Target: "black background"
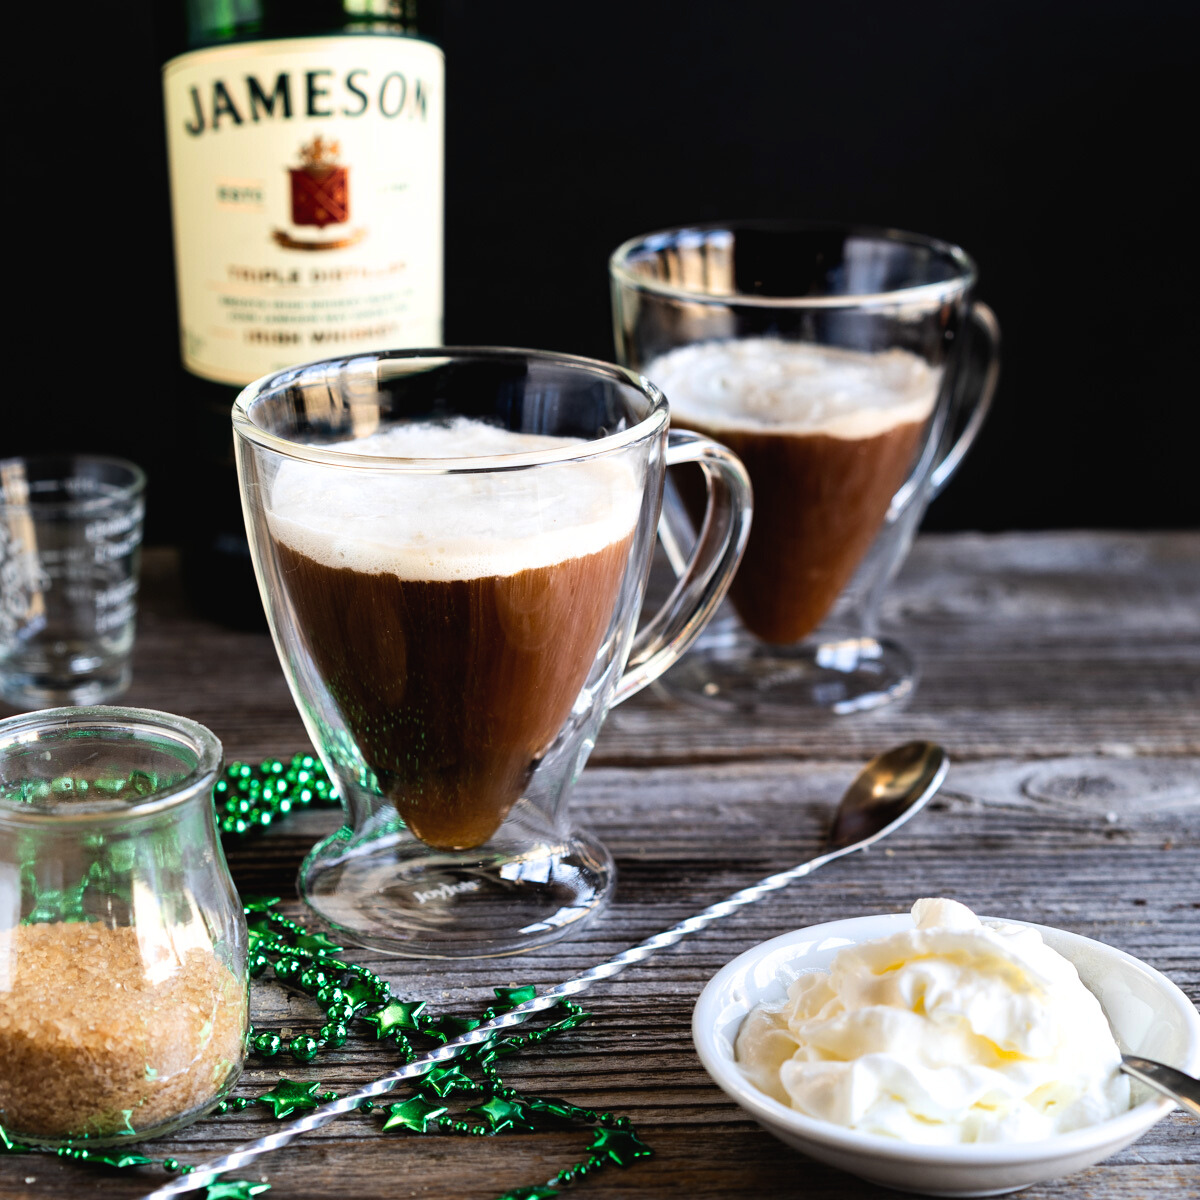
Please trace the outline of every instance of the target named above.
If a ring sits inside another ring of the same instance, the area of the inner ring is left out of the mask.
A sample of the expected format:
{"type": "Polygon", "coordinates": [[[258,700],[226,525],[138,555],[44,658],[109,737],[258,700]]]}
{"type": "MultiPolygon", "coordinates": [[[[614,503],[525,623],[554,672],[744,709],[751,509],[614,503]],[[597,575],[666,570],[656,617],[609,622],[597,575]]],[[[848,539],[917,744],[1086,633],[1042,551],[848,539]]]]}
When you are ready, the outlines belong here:
{"type": "MultiPolygon", "coordinates": [[[[745,216],[822,218],[903,227],[961,243],[980,265],[979,295],[997,311],[1005,336],[1002,383],[992,419],[960,475],[930,510],[925,528],[1178,527],[1198,525],[1195,240],[1194,3],[811,3],[801,2],[487,3],[449,0],[447,14],[446,342],[533,346],[611,358],[606,259],[626,236],[684,222],[745,216]]],[[[71,448],[122,454],[151,469],[150,539],[170,541],[189,449],[186,416],[174,398],[175,332],[158,58],[151,0],[56,11],[52,42],[16,43],[6,221],[15,382],[0,429],[0,454],[71,448]]]]}

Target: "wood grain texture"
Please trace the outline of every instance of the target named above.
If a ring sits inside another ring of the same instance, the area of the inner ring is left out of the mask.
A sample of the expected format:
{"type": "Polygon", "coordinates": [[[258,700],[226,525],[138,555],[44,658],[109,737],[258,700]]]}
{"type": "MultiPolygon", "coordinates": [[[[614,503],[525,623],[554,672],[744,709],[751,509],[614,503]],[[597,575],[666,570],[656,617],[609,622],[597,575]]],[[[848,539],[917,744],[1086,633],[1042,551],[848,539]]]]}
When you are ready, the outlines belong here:
{"type": "MultiPolygon", "coordinates": [[[[528,1087],[631,1115],[657,1156],[627,1170],[611,1169],[572,1190],[577,1196],[724,1198],[791,1196],[873,1198],[893,1195],[802,1158],[756,1127],[711,1084],[690,1047],[690,1011],[704,983],[730,958],[767,937],[814,922],[907,908],[920,895],[952,895],[984,913],[1052,924],[1108,942],[1154,965],[1200,1002],[1200,535],[1050,534],[921,538],[893,593],[887,613],[923,666],[922,684],[908,709],[808,727],[717,718],[676,704],[663,694],[642,695],[612,714],[573,800],[578,814],[614,851],[620,878],[615,904],[581,935],[528,957],[457,964],[407,963],[362,951],[353,955],[435,1010],[465,1013],[482,1008],[495,984],[553,983],[818,850],[832,806],[861,759],[893,742],[921,735],[947,744],[955,764],[932,809],[883,846],[831,866],[587,994],[594,1020],[554,1043],[544,1057],[516,1056],[507,1073],[528,1087]]],[[[378,1136],[378,1118],[355,1114],[265,1159],[242,1177],[269,1180],[279,1200],[488,1197],[547,1177],[580,1157],[589,1139],[580,1129],[485,1139],[378,1136]]],[[[187,615],[168,553],[148,553],[134,684],[127,703],[182,712],[212,726],[232,759],[258,759],[303,749],[306,740],[266,635],[221,631],[187,615]]],[[[1033,1200],[1194,1196],[1200,1172],[1200,1123],[1176,1111],[1109,1163],[1023,1192],[1033,1200]]],[[[150,1190],[162,1174],[95,1170],[49,1157],[0,1157],[0,1197],[123,1200],[150,1190]]],[[[243,892],[294,895],[295,871],[311,843],[338,824],[334,813],[311,811],[230,850],[235,879],[243,892]]],[[[386,1070],[390,1061],[374,1042],[356,1038],[308,1068],[283,1058],[251,1065],[241,1090],[248,1095],[281,1072],[344,1091],[386,1070]]],[[[199,1162],[267,1132],[266,1109],[253,1109],[183,1131],[146,1152],[199,1162]]],[[[297,1033],[315,1028],[320,1014],[304,997],[273,984],[255,988],[255,1025],[297,1033]]]]}

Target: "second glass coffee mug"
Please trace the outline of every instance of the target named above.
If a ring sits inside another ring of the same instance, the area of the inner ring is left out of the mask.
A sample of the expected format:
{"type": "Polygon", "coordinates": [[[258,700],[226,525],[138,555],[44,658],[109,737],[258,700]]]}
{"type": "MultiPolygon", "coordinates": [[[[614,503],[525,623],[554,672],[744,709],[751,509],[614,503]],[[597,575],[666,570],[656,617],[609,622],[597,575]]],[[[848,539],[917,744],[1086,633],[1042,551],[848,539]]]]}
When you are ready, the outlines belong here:
{"type": "Polygon", "coordinates": [[[312,849],[301,869],[300,892],[321,917],[363,944],[405,955],[444,957],[513,953],[551,941],[599,910],[614,886],[614,866],[604,846],[568,821],[567,801],[608,709],[659,676],[691,644],[725,593],[746,540],[750,518],[750,486],[738,458],[705,436],[668,430],[668,407],[657,389],[622,368],[578,358],[514,350],[448,350],[375,353],[305,365],[261,380],[240,394],[233,415],[240,487],[259,586],[280,659],[304,723],[344,802],[347,825],[312,849]],[[667,604],[636,634],[667,464],[700,463],[708,486],[708,522],[667,604]]]}
{"type": "MultiPolygon", "coordinates": [[[[917,672],[904,647],[878,633],[882,590],[905,557],[926,505],[947,482],[981,427],[997,382],[999,329],[989,308],[971,299],[976,267],[961,248],[901,232],[789,222],[741,222],[678,228],[636,238],[619,247],[609,261],[617,359],[649,377],[668,396],[673,424],[704,432],[730,446],[745,462],[755,490],[755,524],[730,597],[735,615],[714,621],[694,650],[665,683],[666,690],[707,707],[811,716],[869,709],[910,695],[917,672]]],[[[663,541],[676,568],[689,537],[688,517],[701,514],[691,473],[674,471],[664,508],[663,541]]]]}

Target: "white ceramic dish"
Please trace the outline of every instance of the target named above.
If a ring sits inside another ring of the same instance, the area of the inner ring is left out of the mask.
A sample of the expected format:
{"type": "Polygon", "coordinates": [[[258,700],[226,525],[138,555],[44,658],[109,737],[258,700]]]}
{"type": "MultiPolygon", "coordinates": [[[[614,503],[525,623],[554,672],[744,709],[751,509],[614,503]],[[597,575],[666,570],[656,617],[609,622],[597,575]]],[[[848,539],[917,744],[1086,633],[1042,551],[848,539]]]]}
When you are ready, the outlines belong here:
{"type": "MultiPolygon", "coordinates": [[[[728,964],[705,987],[693,1013],[693,1038],[699,1056],[715,1082],[769,1132],[815,1159],[887,1187],[939,1196],[971,1197],[1002,1194],[1091,1166],[1129,1145],[1172,1109],[1172,1102],[1135,1083],[1133,1108],[1105,1122],[1041,1141],[1015,1144],[980,1143],[946,1146],[913,1145],[877,1135],[861,1133],[804,1116],[760,1092],[741,1073],[734,1059],[734,1041],[745,1015],[760,1001],[780,1002],[794,977],[811,970],[827,970],[835,954],[846,946],[880,938],[913,925],[908,913],[850,919],[801,929],[760,944],[728,964]]],[[[1082,980],[1099,999],[1122,1050],[1162,1061],[1196,1075],[1200,1070],[1200,1015],[1184,993],[1162,974],[1119,950],[1065,931],[1034,925],[1047,944],[1074,963],[1082,980]]]]}

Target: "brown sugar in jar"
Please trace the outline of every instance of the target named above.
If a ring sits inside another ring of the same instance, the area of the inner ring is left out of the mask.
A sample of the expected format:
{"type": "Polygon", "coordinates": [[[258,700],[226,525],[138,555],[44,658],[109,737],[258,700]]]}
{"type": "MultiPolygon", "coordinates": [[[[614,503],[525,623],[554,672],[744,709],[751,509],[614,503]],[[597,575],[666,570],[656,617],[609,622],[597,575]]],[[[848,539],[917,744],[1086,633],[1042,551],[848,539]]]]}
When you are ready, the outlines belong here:
{"type": "Polygon", "coordinates": [[[61,1141],[66,1138],[117,1139],[182,1123],[219,1099],[235,1081],[243,1062],[248,1015],[246,987],[208,946],[192,946],[169,953],[160,941],[141,947],[136,927],[111,928],[93,922],[53,922],[19,926],[0,935],[0,1125],[21,1139],[61,1141]]]}
{"type": "Polygon", "coordinates": [[[241,1074],[248,1035],[248,934],[242,902],[233,886],[214,822],[213,789],[221,770],[221,744],[212,732],[185,717],[143,709],[100,706],[43,710],[0,720],[0,1127],[15,1140],[50,1147],[86,1138],[89,1145],[123,1144],[172,1132],[221,1102],[241,1074]]]}

